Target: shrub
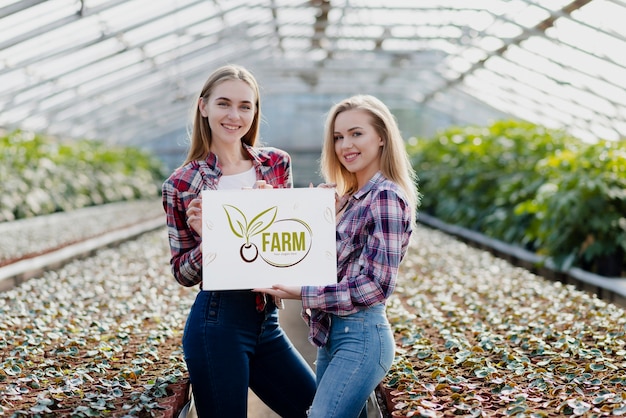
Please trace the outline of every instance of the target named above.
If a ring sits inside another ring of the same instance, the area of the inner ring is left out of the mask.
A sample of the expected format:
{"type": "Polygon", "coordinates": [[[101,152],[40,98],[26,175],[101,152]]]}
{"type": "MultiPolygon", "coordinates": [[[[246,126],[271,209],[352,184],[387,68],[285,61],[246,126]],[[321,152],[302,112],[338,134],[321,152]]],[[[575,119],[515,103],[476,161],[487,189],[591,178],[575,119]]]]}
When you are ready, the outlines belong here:
{"type": "Polygon", "coordinates": [[[626,151],[616,142],[600,141],[596,144],[587,144],[560,131],[518,121],[498,121],[487,127],[453,127],[430,138],[413,139],[408,147],[414,167],[418,173],[423,200],[421,210],[444,221],[478,231],[491,237],[515,244],[552,258],[558,266],[565,269],[575,265],[596,271],[600,270],[607,257],[618,257],[622,264],[626,248],[626,151]]]}
{"type": "Polygon", "coordinates": [[[165,179],[161,162],[147,152],[131,147],[112,146],[101,142],[84,140],[64,141],[20,131],[15,131],[0,138],[0,181],[3,191],[0,197],[0,222],[64,211],[88,206],[127,200],[155,197],[160,194],[160,183],[165,179]]]}

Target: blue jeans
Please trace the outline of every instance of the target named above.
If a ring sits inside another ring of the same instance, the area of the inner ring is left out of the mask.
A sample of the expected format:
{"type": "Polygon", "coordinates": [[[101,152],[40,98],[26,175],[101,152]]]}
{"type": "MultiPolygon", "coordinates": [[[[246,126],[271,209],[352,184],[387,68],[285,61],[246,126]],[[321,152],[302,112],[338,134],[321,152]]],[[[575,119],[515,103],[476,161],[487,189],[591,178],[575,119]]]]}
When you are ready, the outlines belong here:
{"type": "Polygon", "coordinates": [[[368,398],[390,369],[394,356],[395,344],[392,331],[386,316],[384,305],[380,304],[348,316],[332,316],[329,340],[325,346],[318,349],[316,365],[317,381],[317,391],[308,418],[346,418],[366,416],[365,406],[368,398]]]}
{"type": "Polygon", "coordinates": [[[189,314],[183,336],[183,349],[192,387],[195,405],[199,418],[247,417],[248,388],[252,389],[261,400],[279,415],[286,418],[306,417],[306,411],[310,407],[316,388],[315,375],[304,359],[291,343],[278,323],[278,311],[273,303],[269,302],[264,312],[257,312],[255,304],[255,293],[247,291],[199,291],[189,314]]]}

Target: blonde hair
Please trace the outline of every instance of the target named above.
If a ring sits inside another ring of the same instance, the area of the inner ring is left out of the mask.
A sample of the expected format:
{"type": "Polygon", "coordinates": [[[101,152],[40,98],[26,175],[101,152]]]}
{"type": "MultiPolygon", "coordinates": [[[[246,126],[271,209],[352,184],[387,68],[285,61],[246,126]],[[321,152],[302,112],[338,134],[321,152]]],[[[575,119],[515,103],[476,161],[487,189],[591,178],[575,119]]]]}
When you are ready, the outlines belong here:
{"type": "Polygon", "coordinates": [[[376,97],[369,95],[355,95],[336,104],[331,108],[326,119],[324,140],[321,158],[321,172],[327,182],[336,184],[337,191],[340,195],[357,192],[358,185],[356,175],[350,172],[342,165],[335,152],[334,126],[337,116],[342,112],[350,110],[361,110],[367,112],[371,117],[371,124],[382,139],[383,143],[380,159],[381,173],[388,179],[396,183],[403,190],[412,210],[412,218],[414,223],[419,202],[419,194],[417,188],[417,176],[410,162],[406,148],[395,118],[386,105],[376,97]]]}
{"type": "Polygon", "coordinates": [[[221,67],[215,70],[207,79],[198,98],[196,98],[193,120],[193,125],[190,134],[190,147],[185,161],[182,166],[192,161],[207,159],[212,140],[212,133],[207,118],[203,117],[199,110],[198,103],[199,99],[206,100],[214,90],[216,86],[225,81],[232,80],[239,80],[243,81],[250,86],[254,93],[256,98],[255,104],[255,115],[250,130],[242,137],[242,141],[249,146],[255,146],[258,137],[261,114],[259,86],[255,78],[250,71],[239,65],[230,64],[221,67]]]}

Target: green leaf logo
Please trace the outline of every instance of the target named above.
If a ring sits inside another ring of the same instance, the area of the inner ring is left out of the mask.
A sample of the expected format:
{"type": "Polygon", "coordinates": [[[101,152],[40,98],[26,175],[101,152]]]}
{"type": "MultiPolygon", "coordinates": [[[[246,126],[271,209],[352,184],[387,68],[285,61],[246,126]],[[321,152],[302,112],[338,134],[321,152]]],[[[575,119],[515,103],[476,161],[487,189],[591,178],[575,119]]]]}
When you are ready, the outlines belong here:
{"type": "Polygon", "coordinates": [[[240,254],[243,260],[247,262],[252,262],[258,257],[258,250],[255,244],[250,242],[250,237],[254,236],[261,233],[270,227],[274,222],[276,218],[278,209],[277,206],[269,208],[256,215],[249,223],[246,217],[241,210],[234,206],[225,204],[223,207],[226,213],[230,228],[234,235],[245,240],[240,250],[240,254]]]}

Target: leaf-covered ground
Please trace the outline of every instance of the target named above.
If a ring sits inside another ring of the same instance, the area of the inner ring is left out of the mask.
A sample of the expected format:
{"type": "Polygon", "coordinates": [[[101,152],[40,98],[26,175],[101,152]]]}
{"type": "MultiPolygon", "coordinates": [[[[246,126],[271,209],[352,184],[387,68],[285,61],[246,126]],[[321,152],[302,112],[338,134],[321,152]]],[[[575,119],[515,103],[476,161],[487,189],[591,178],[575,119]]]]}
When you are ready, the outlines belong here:
{"type": "Polygon", "coordinates": [[[56,271],[50,271],[0,295],[0,416],[14,417],[73,416],[77,417],[106,416],[119,413],[134,417],[151,416],[158,410],[159,398],[165,396],[166,385],[187,376],[181,346],[181,337],[187,313],[197,290],[179,286],[169,272],[169,252],[166,232],[164,228],[117,247],[100,250],[95,256],[73,262],[56,271]]]}
{"type": "MultiPolygon", "coordinates": [[[[419,226],[401,271],[398,287],[388,305],[388,314],[396,332],[396,361],[385,381],[394,416],[406,417],[483,416],[503,417],[626,416],[626,350],[624,310],[560,283],[550,282],[436,231],[419,226]]],[[[48,412],[71,406],[78,416],[109,416],[125,404],[138,410],[127,415],[140,417],[156,405],[155,377],[176,378],[186,371],[179,346],[182,327],[196,291],[178,285],[169,272],[167,238],[165,228],[99,253],[23,283],[20,287],[0,294],[0,416],[44,416],[48,412]]],[[[58,229],[32,228],[33,240],[40,246],[76,239],[64,235],[63,228],[90,234],[90,227],[80,228],[84,219],[113,225],[137,215],[117,210],[119,220],[107,221],[109,215],[96,215],[50,223],[49,227],[58,229]]],[[[143,210],[157,213],[159,205],[143,210]]]]}
{"type": "Polygon", "coordinates": [[[388,395],[393,401],[393,415],[403,417],[442,417],[453,416],[498,417],[626,416],[626,316],[624,310],[570,286],[539,277],[436,231],[419,228],[402,269],[398,287],[388,308],[388,313],[395,330],[397,344],[395,364],[385,380],[388,395]]]}

